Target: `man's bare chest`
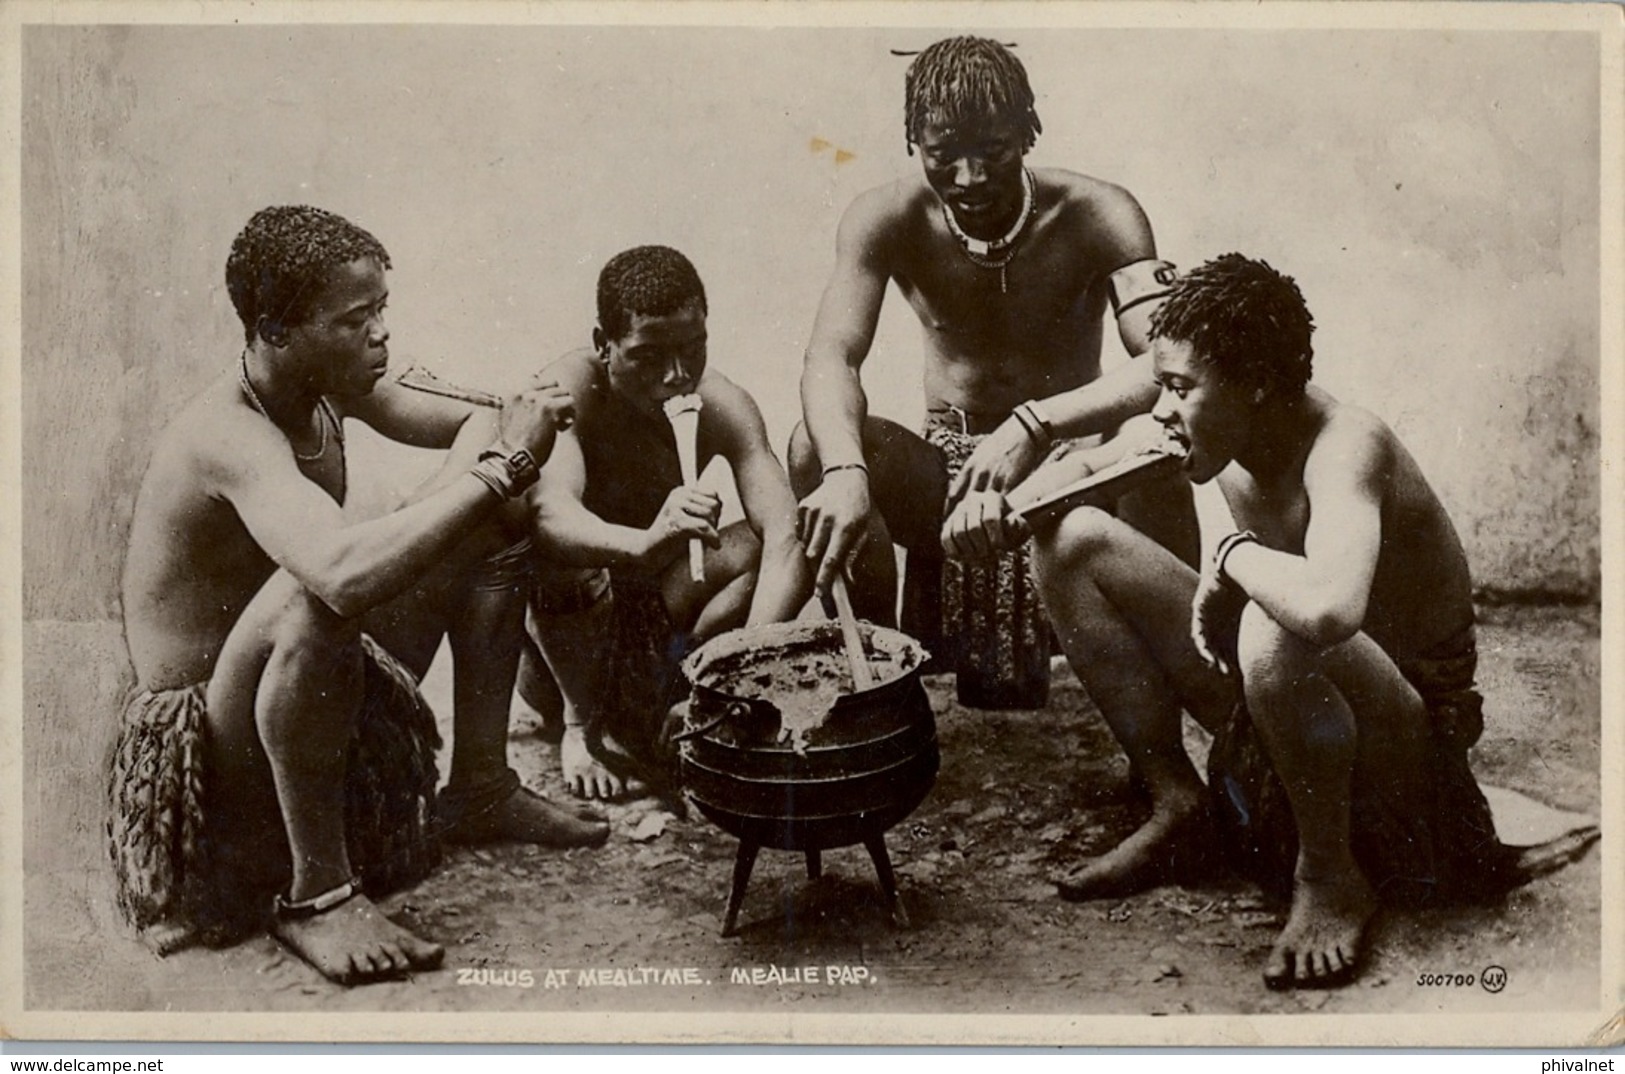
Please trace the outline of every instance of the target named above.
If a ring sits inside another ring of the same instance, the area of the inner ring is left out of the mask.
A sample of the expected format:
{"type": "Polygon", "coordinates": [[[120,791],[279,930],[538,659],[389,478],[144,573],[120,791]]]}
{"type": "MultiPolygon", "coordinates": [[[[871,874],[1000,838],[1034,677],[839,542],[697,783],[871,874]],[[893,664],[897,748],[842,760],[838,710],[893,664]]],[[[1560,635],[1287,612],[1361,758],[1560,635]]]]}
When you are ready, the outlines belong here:
{"type": "Polygon", "coordinates": [[[1307,491],[1301,484],[1286,483],[1277,487],[1264,486],[1253,480],[1227,480],[1221,477],[1221,488],[1232,519],[1237,529],[1253,531],[1269,547],[1295,554],[1301,554],[1311,514],[1311,506],[1307,491]]]}
{"type": "Polygon", "coordinates": [[[1035,352],[1070,342],[1082,343],[1089,339],[1091,326],[1097,336],[1101,309],[1091,310],[1086,294],[1057,284],[1055,279],[1014,277],[1007,282],[1012,290],[1002,290],[998,277],[971,265],[942,267],[922,278],[899,278],[899,287],[926,332],[949,338],[1019,348],[1027,344],[1035,352]]]}

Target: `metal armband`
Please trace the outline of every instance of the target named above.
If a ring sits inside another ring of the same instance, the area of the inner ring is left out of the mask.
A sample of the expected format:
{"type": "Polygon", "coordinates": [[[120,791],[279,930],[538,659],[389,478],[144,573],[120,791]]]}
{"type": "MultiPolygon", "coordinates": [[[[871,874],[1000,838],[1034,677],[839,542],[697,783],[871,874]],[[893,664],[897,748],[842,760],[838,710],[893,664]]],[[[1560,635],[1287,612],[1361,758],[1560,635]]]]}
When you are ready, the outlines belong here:
{"type": "Polygon", "coordinates": [[[1172,263],[1159,259],[1145,259],[1125,266],[1112,273],[1108,280],[1110,299],[1114,315],[1120,318],[1128,311],[1140,305],[1166,297],[1175,281],[1177,273],[1172,263]]]}

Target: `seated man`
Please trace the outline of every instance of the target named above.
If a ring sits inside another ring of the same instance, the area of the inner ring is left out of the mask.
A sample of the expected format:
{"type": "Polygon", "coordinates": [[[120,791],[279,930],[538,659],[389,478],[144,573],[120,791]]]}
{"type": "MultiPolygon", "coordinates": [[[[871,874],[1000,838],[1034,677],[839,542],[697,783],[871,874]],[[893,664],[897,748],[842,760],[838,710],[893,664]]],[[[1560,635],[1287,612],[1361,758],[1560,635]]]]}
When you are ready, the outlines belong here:
{"type": "Polygon", "coordinates": [[[789,620],[801,610],[811,594],[811,574],[796,536],[796,508],[785,473],[772,451],[758,407],[746,392],[707,366],[707,302],[702,282],[686,256],[665,246],[643,246],[617,254],[599,275],[593,348],[571,352],[541,374],[563,386],[576,399],[575,425],[560,437],[534,494],[536,543],[545,562],[529,622],[565,701],[561,761],[567,785],[587,798],[621,794],[628,770],[650,775],[650,752],[668,708],[683,690],[678,662],[696,644],[734,626],[789,620]],[[719,529],[720,497],[683,481],[676,436],[663,408],[669,399],[698,394],[697,469],[720,455],[732,470],[745,518],[719,529]],[[704,544],[703,581],[691,576],[689,545],[696,539],[704,544]],[[633,769],[616,765],[604,735],[632,754],[633,769]]]}
{"type": "MultiPolygon", "coordinates": [[[[1266,265],[1231,253],[1180,277],[1152,323],[1152,355],[1160,395],[1151,415],[1180,450],[1186,476],[1196,484],[1204,550],[1201,576],[1138,532],[1094,508],[1080,508],[1036,532],[1036,561],[1044,600],[1072,666],[1151,791],[1154,813],[1141,829],[1059,885],[1069,900],[1117,897],[1181,875],[1218,833],[1232,861],[1292,901],[1289,917],[1263,972],[1271,987],[1334,985],[1350,979],[1359,962],[1364,927],[1380,903],[1495,898],[1523,878],[1510,852],[1497,841],[1487,805],[1468,767],[1467,751],[1482,730],[1481,699],[1474,689],[1474,612],[1467,564],[1453,525],[1412,457],[1382,422],[1310,385],[1312,321],[1296,285],[1266,265]],[[1181,745],[1181,707],[1215,735],[1206,788],[1181,745]]],[[[992,493],[981,525],[968,523],[944,536],[949,550],[979,552],[1022,536],[992,493]]],[[[1052,485],[1106,463],[1105,450],[1064,460],[1031,480],[1052,485]]]]}
{"type": "MultiPolygon", "coordinates": [[[[804,544],[818,564],[817,587],[825,593],[837,570],[851,569],[854,607],[862,617],[884,625],[896,621],[896,544],[908,550],[902,626],[958,672],[962,700],[979,705],[1032,707],[1048,685],[1047,637],[1023,557],[989,564],[989,576],[969,585],[950,574],[944,598],[939,531],[966,491],[1010,490],[1050,455],[1055,438],[1108,434],[1155,399],[1149,376],[1137,357],[1102,375],[1102,322],[1109,305],[1125,350],[1138,357],[1145,349],[1148,320],[1173,271],[1157,254],[1150,225],[1134,196],[1110,182],[1061,169],[1026,167],[1041,128],[1026,70],[1009,48],[985,38],[957,37],[935,42],[912,60],[904,82],[907,150],[921,152],[923,178],[892,183],[858,195],[840,221],[834,267],[808,341],[801,387],[805,423],[793,433],[789,454],[804,544]],[[922,436],[871,414],[861,380],[888,288],[895,283],[923,330],[926,417],[922,436]],[[998,612],[966,604],[961,593],[978,588],[1000,594],[998,612]],[[988,646],[1022,650],[1021,671],[985,654],[988,646]]],[[[1119,514],[1188,560],[1195,555],[1195,526],[1185,483],[1165,480],[1142,488],[1119,505],[1119,514]]]]}
{"type": "Polygon", "coordinates": [[[456,744],[446,796],[455,809],[448,838],[521,840],[561,846],[602,842],[608,830],[520,791],[505,764],[507,705],[522,635],[523,589],[500,575],[512,558],[499,511],[528,486],[573,412],[569,394],[554,384],[520,395],[497,417],[387,383],[386,252],[373,236],[334,214],[307,207],[272,207],[256,213],[232,244],[226,283],[247,343],[233,369],[206,386],[161,434],[136,502],[122,591],[126,638],[138,685],[126,704],[112,773],[110,839],[123,911],[162,949],[200,938],[223,942],[262,922],[275,890],[272,933],[330,978],[348,983],[437,965],[443,950],[386,920],[367,896],[420,878],[437,860],[434,806],[436,727],[415,686],[448,625],[456,658],[456,744]],[[387,437],[420,447],[454,448],[451,465],[412,505],[369,522],[347,523],[341,509],[348,481],[342,420],[361,419],[387,437]],[[481,568],[495,552],[497,575],[481,568]]]}

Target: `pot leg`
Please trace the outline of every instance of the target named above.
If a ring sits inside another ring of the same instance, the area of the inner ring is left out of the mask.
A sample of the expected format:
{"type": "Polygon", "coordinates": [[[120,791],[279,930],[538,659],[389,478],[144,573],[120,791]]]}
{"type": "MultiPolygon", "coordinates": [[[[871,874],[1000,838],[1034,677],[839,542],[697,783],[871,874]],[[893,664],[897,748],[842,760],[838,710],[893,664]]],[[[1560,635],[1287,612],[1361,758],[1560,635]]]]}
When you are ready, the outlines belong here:
{"type": "Polygon", "coordinates": [[[882,835],[876,834],[866,838],[863,842],[874,863],[882,890],[887,902],[893,923],[898,928],[907,930],[910,926],[910,922],[898,894],[895,878],[882,835]]]}
{"type": "Polygon", "coordinates": [[[723,937],[730,937],[735,934],[737,919],[751,874],[760,848],[759,844],[746,840],[740,840],[733,872],[732,883],[725,915],[722,933],[723,937]]]}
{"type": "Polygon", "coordinates": [[[817,881],[822,875],[821,851],[815,849],[806,851],[806,860],[807,874],[809,881],[817,881]]]}

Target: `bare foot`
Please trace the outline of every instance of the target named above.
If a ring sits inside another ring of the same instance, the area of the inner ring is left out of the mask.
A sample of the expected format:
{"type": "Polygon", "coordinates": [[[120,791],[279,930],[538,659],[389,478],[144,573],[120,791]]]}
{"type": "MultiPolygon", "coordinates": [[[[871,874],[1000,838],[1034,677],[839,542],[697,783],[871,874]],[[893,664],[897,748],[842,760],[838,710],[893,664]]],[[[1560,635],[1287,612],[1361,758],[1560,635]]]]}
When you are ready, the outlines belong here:
{"type": "Polygon", "coordinates": [[[1194,870],[1211,836],[1206,808],[1200,796],[1191,797],[1167,798],[1156,807],[1151,818],[1115,848],[1081,866],[1056,884],[1061,898],[1071,901],[1084,901],[1129,895],[1177,879],[1194,870]]]}
{"type": "Polygon", "coordinates": [[[586,742],[585,731],[581,726],[567,726],[564,730],[560,747],[561,768],[564,781],[569,790],[578,797],[607,800],[625,792],[624,781],[601,764],[592,754],[586,742]]]}
{"type": "Polygon", "coordinates": [[[1365,927],[1378,907],[1374,894],[1363,876],[1354,871],[1330,880],[1313,880],[1301,875],[1295,881],[1292,905],[1288,920],[1270,954],[1264,973],[1265,984],[1272,989],[1337,987],[1349,982],[1358,970],[1365,927]]]}
{"type": "MultiPolygon", "coordinates": [[[[647,790],[639,780],[623,778],[594,755],[587,743],[584,729],[578,726],[570,726],[565,729],[560,746],[561,769],[566,787],[578,797],[608,801],[623,796],[635,796],[647,790]]],[[[602,741],[604,749],[613,754],[624,756],[626,751],[610,737],[605,735],[602,741]]]]}
{"type": "Polygon", "coordinates": [[[467,844],[498,842],[520,842],[558,849],[602,846],[609,836],[609,825],[603,818],[580,810],[563,808],[520,785],[504,799],[478,812],[465,810],[459,818],[445,829],[444,838],[449,842],[467,844]]]}
{"type": "Polygon", "coordinates": [[[610,828],[608,822],[601,817],[575,808],[564,808],[522,787],[497,809],[499,833],[498,838],[561,849],[602,846],[607,840],[610,828]]]}
{"type": "Polygon", "coordinates": [[[364,895],[358,893],[331,909],[298,919],[280,913],[272,919],[271,932],[281,942],[331,980],[341,984],[350,985],[403,976],[413,970],[438,968],[445,953],[440,945],[421,939],[392,922],[364,895]]]}

